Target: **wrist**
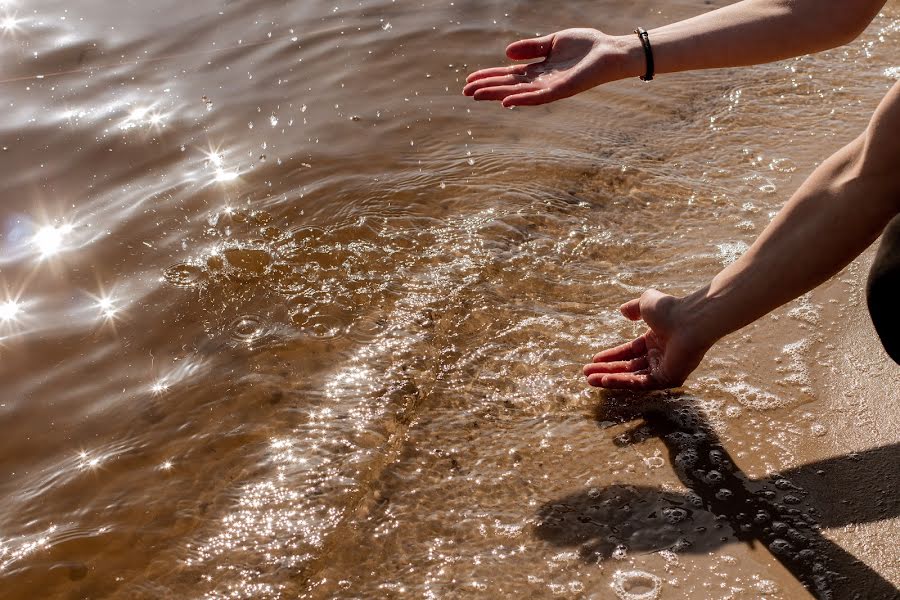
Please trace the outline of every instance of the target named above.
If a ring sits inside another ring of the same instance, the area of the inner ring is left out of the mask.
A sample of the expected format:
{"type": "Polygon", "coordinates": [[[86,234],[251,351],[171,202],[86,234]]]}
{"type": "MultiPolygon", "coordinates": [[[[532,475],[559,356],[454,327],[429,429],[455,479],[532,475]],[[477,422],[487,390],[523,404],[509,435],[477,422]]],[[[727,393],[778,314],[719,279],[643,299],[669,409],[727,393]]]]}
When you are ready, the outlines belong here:
{"type": "Polygon", "coordinates": [[[685,332],[690,332],[691,343],[705,352],[723,337],[730,333],[722,316],[716,314],[715,300],[708,295],[709,288],[705,287],[678,300],[674,308],[675,318],[685,332]]]}
{"type": "Polygon", "coordinates": [[[635,34],[619,36],[613,37],[613,43],[616,49],[615,56],[617,57],[620,76],[620,80],[633,77],[639,77],[645,74],[646,70],[646,56],[640,38],[635,34]]]}

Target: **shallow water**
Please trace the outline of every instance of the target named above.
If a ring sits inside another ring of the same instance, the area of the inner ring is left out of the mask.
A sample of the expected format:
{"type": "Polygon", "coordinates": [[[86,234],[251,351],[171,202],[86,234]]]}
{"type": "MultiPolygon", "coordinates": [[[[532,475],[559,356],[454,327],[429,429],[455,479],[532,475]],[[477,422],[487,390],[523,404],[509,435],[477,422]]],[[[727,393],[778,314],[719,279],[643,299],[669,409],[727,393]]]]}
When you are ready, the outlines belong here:
{"type": "Polygon", "coordinates": [[[678,293],[696,288],[747,246],[814,165],[857,134],[898,73],[900,8],[892,1],[858,41],[836,51],[751,69],[665,76],[652,83],[620,82],[549,107],[509,111],[459,95],[466,73],[496,63],[508,40],[590,21],[616,33],[690,16],[721,2],[441,2],[223,1],[132,3],[13,0],[0,4],[2,218],[0,222],[0,493],[0,578],[4,598],[381,598],[444,597],[799,598],[806,583],[817,597],[890,597],[899,584],[897,482],[900,371],[880,350],[862,311],[866,256],[821,289],[730,338],[712,352],[682,393],[641,400],[585,389],[579,368],[596,350],[637,332],[614,308],[650,285],[678,293]]]}

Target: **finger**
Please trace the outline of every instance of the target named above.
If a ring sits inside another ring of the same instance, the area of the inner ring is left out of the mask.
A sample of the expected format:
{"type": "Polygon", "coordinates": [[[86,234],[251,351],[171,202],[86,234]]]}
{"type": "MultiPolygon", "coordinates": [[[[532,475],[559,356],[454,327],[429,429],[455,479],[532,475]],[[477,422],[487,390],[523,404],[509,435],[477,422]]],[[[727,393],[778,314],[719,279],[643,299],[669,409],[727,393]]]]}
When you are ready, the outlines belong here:
{"type": "Polygon", "coordinates": [[[512,65],[512,66],[488,68],[476,71],[467,76],[466,82],[470,83],[480,79],[511,74],[523,74],[528,65],[512,65]]]}
{"type": "Polygon", "coordinates": [[[525,82],[522,75],[512,74],[497,76],[480,79],[466,85],[463,90],[463,94],[467,96],[472,96],[478,89],[516,84],[525,82]]]}
{"type": "Polygon", "coordinates": [[[523,106],[531,106],[544,104],[552,102],[560,98],[560,96],[548,89],[544,88],[536,91],[512,95],[505,98],[502,103],[504,107],[523,106]]]}
{"type": "Polygon", "coordinates": [[[635,373],[644,369],[648,368],[649,364],[646,356],[630,360],[601,362],[590,363],[584,366],[583,371],[584,375],[588,377],[595,374],[626,373],[635,373]]]}
{"type": "Polygon", "coordinates": [[[554,38],[554,33],[543,37],[521,40],[513,43],[508,46],[506,50],[507,57],[513,60],[525,60],[546,57],[550,52],[554,38]]]}
{"type": "Polygon", "coordinates": [[[596,363],[601,362],[608,362],[634,359],[643,355],[647,352],[646,341],[644,335],[634,340],[600,352],[593,357],[592,362],[596,363]]]}
{"type": "Polygon", "coordinates": [[[640,302],[640,298],[637,298],[623,304],[620,308],[620,312],[627,318],[633,321],[637,321],[641,319],[640,302]]]}
{"type": "Polygon", "coordinates": [[[510,85],[479,89],[474,94],[475,100],[502,100],[508,96],[526,92],[534,91],[541,88],[532,83],[522,83],[514,85],[510,85]]]}
{"type": "Polygon", "coordinates": [[[619,373],[617,374],[599,374],[588,377],[588,383],[593,386],[609,389],[640,390],[647,390],[660,389],[665,386],[659,385],[649,374],[619,373]]]}

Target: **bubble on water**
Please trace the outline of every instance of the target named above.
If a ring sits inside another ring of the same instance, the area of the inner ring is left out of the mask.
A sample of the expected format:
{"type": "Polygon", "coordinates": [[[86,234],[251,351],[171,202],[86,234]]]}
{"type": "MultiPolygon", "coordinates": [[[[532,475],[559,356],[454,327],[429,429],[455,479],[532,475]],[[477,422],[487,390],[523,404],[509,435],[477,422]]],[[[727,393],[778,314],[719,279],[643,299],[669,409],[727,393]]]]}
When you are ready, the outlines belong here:
{"type": "Polygon", "coordinates": [[[201,282],[206,278],[206,273],[202,268],[196,265],[183,263],[168,267],[164,272],[164,279],[169,283],[181,287],[190,287],[196,285],[201,282]]]}
{"type": "Polygon", "coordinates": [[[662,509],[663,516],[668,523],[675,524],[682,522],[687,518],[689,514],[687,510],[675,507],[667,507],[662,509]]]}
{"type": "Polygon", "coordinates": [[[612,551],[612,558],[619,560],[624,560],[627,556],[627,547],[621,544],[620,544],[612,551]]]}
{"type": "Polygon", "coordinates": [[[364,317],[357,320],[347,332],[348,337],[355,342],[370,342],[378,336],[385,328],[385,323],[381,322],[377,319],[369,317],[364,317]]]}
{"type": "Polygon", "coordinates": [[[805,323],[812,325],[818,325],[821,319],[819,309],[813,304],[809,293],[802,296],[796,301],[794,306],[788,312],[788,316],[805,323]]]}
{"type": "Polygon", "coordinates": [[[744,410],[739,406],[731,405],[725,408],[725,412],[726,416],[730,418],[736,418],[740,417],[744,410]]]}
{"type": "Polygon", "coordinates": [[[827,434],[828,430],[826,426],[820,423],[813,423],[810,428],[810,433],[814,436],[821,437],[827,434]]]}
{"type": "Polygon", "coordinates": [[[613,576],[613,580],[611,586],[616,595],[623,600],[654,600],[659,597],[661,589],[661,579],[655,575],[647,572],[636,570],[628,571],[616,571],[613,576]]]}
{"type": "Polygon", "coordinates": [[[686,449],[676,454],[674,461],[677,465],[683,468],[687,468],[693,466],[698,461],[698,453],[692,449],[686,449]]]}
{"type": "Polygon", "coordinates": [[[265,336],[267,332],[266,324],[263,318],[257,315],[250,314],[239,317],[231,322],[228,328],[229,334],[234,340],[248,344],[257,341],[265,336]]]}
{"type": "MultiPolygon", "coordinates": [[[[759,410],[769,410],[784,406],[786,402],[774,394],[751,385],[742,381],[732,383],[724,384],[719,387],[733,396],[743,406],[759,410]]],[[[725,413],[728,414],[728,408],[725,413]]]]}
{"type": "Polygon", "coordinates": [[[689,538],[683,537],[679,537],[676,541],[671,547],[674,552],[685,552],[689,550],[693,545],[693,541],[689,538]]]}
{"type": "Polygon", "coordinates": [[[809,349],[811,345],[808,339],[801,339],[796,342],[785,345],[781,352],[790,359],[788,365],[784,369],[786,376],[782,379],[786,383],[798,384],[804,388],[804,391],[808,390],[811,385],[809,371],[804,355],[809,349]]]}
{"type": "Polygon", "coordinates": [[[734,262],[750,248],[745,242],[739,241],[737,242],[728,242],[716,245],[717,255],[723,265],[726,266],[734,262]]]}
{"type": "Polygon", "coordinates": [[[670,441],[676,448],[681,449],[692,448],[696,445],[692,436],[686,432],[676,431],[666,436],[666,439],[670,441]]]}
{"type": "Polygon", "coordinates": [[[788,158],[775,158],[770,161],[769,165],[769,169],[783,173],[791,173],[797,170],[795,163],[788,158]]]}
{"type": "Polygon", "coordinates": [[[269,119],[270,124],[273,128],[277,126],[279,121],[277,116],[273,114],[272,114],[269,119]]]}
{"type": "Polygon", "coordinates": [[[663,467],[665,464],[665,459],[661,456],[657,455],[657,456],[648,457],[643,459],[643,463],[644,462],[648,468],[654,469],[663,467]]]}
{"type": "Polygon", "coordinates": [[[715,495],[717,499],[724,501],[729,499],[733,496],[733,492],[726,488],[722,488],[717,491],[715,495]]]}
{"type": "Polygon", "coordinates": [[[791,544],[786,540],[778,538],[772,541],[769,545],[769,549],[775,554],[783,555],[791,552],[793,548],[791,544]]]}
{"type": "Polygon", "coordinates": [[[785,478],[780,478],[775,481],[775,487],[781,490],[791,490],[798,489],[791,481],[785,478]]]}
{"type": "Polygon", "coordinates": [[[780,590],[777,585],[774,581],[767,579],[760,579],[754,583],[754,589],[761,593],[768,594],[772,594],[776,593],[780,590]]]}
{"type": "Polygon", "coordinates": [[[329,339],[338,337],[344,333],[345,325],[339,318],[328,315],[314,315],[307,317],[295,313],[292,317],[292,322],[300,327],[303,334],[309,337],[319,339],[329,339]]]}
{"type": "Polygon", "coordinates": [[[805,561],[812,561],[816,557],[816,553],[812,550],[807,548],[802,550],[798,552],[797,557],[805,561]]]}
{"type": "Polygon", "coordinates": [[[692,491],[685,496],[690,504],[698,508],[703,507],[704,503],[703,498],[698,494],[692,491]]]}
{"type": "Polygon", "coordinates": [[[657,554],[664,559],[667,564],[667,568],[669,566],[677,565],[679,562],[678,555],[670,549],[663,549],[665,550],[660,550],[657,554]]]}

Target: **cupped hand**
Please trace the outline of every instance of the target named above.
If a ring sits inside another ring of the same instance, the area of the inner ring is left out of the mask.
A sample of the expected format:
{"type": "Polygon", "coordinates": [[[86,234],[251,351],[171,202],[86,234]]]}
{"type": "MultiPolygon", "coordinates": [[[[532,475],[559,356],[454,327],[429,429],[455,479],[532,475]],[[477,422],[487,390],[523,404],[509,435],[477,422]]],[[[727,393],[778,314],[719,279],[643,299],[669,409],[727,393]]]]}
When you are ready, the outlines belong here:
{"type": "Polygon", "coordinates": [[[539,62],[483,69],[469,75],[463,93],[478,100],[502,101],[504,107],[543,104],[571,96],[601,84],[628,76],[626,63],[628,52],[625,44],[619,39],[594,29],[567,29],[547,36],[517,41],[507,47],[506,54],[512,60],[544,59],[539,62]]]}
{"type": "Polygon", "coordinates": [[[622,305],[621,312],[629,319],[634,321],[643,320],[650,329],[633,341],[599,352],[583,370],[589,384],[593,386],[614,389],[647,390],[667,389],[681,386],[687,378],[699,365],[710,345],[700,342],[699,332],[687,322],[679,309],[680,300],[655,290],[648,290],[639,298],[622,305]]]}

